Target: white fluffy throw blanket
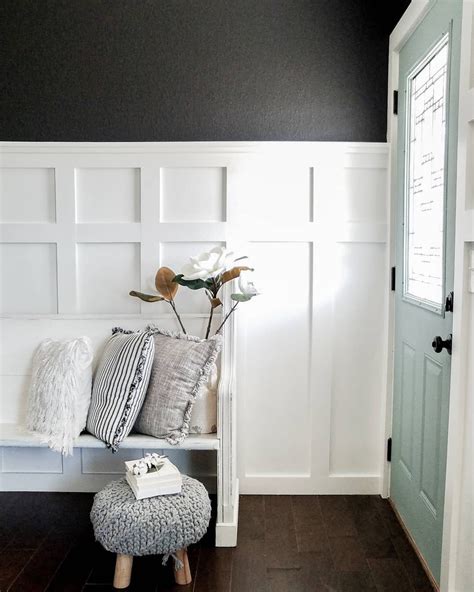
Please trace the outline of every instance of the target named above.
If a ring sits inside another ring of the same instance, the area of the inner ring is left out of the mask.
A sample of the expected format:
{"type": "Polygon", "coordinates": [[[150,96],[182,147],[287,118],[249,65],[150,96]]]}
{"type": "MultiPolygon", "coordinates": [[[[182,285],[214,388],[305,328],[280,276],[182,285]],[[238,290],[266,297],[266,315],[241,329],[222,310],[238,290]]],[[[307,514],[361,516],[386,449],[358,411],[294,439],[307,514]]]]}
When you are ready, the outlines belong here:
{"type": "Polygon", "coordinates": [[[85,337],[65,341],[45,340],[38,347],[34,356],[31,382],[29,391],[26,424],[29,429],[51,448],[65,455],[73,454],[73,441],[85,427],[91,394],[93,352],[90,340],[85,337]]]}

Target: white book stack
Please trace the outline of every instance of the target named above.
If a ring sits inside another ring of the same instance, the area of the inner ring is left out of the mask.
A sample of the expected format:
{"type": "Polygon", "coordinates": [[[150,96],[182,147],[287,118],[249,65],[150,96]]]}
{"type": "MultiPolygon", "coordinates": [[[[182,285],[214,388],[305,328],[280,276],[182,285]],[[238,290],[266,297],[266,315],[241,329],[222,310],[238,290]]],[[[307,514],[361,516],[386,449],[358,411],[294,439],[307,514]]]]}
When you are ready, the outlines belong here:
{"type": "Polygon", "coordinates": [[[148,455],[143,459],[125,462],[126,470],[126,479],[137,499],[143,499],[161,495],[167,495],[181,493],[182,481],[181,475],[177,467],[166,458],[155,454],[153,455],[148,455]]]}

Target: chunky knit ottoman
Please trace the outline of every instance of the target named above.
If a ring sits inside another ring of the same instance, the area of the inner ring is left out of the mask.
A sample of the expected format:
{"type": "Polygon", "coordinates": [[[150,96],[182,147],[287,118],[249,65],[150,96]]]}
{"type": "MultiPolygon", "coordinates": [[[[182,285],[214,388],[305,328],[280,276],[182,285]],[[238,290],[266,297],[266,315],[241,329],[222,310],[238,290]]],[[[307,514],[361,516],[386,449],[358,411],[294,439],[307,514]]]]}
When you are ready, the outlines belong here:
{"type": "Polygon", "coordinates": [[[190,544],[198,542],[206,532],[209,524],[211,509],[208,493],[202,484],[196,480],[183,475],[182,493],[137,500],[124,478],[110,483],[95,495],[90,517],[93,525],[95,537],[105,549],[117,554],[114,581],[114,588],[127,588],[130,582],[133,556],[164,554],[165,563],[171,554],[175,560],[175,579],[178,584],[187,584],[191,582],[191,577],[186,549],[190,544]]]}

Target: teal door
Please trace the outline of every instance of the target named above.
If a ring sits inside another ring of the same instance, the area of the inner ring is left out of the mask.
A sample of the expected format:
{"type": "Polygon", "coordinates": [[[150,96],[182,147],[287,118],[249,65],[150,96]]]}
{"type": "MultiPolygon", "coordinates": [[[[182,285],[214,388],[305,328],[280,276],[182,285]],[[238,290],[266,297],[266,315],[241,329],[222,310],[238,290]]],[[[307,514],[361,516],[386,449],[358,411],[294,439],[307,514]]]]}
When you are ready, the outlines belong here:
{"type": "Polygon", "coordinates": [[[452,331],[452,318],[450,294],[453,284],[454,219],[459,55],[462,0],[437,0],[400,52],[400,70],[398,96],[398,153],[397,270],[395,318],[395,354],[392,444],[391,499],[435,578],[439,583],[443,520],[450,375],[450,338],[452,331]]]}

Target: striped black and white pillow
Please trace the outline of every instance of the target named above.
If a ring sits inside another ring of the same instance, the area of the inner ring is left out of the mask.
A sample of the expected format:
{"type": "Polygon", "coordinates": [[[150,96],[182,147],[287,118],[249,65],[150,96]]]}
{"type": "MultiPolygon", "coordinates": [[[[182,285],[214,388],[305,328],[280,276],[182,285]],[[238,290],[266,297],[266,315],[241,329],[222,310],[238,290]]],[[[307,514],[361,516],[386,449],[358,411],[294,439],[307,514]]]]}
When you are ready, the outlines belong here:
{"type": "Polygon", "coordinates": [[[148,385],[155,350],[153,335],[149,331],[131,332],[118,328],[113,328],[113,333],[106,345],[94,378],[92,397],[87,420],[87,430],[116,451],[122,441],[131,431],[143,403],[148,385]]]}

